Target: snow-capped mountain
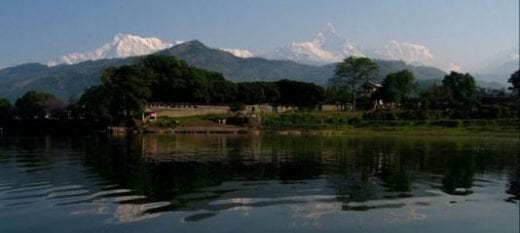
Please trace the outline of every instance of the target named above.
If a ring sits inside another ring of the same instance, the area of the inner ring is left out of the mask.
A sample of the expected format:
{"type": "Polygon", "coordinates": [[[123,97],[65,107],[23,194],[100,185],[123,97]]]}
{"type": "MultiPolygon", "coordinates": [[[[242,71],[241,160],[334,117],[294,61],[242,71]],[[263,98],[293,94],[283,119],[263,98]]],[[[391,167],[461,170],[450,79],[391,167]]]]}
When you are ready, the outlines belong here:
{"type": "Polygon", "coordinates": [[[372,56],[376,58],[388,60],[401,60],[409,64],[419,65],[423,65],[430,64],[433,60],[433,55],[429,48],[423,45],[416,44],[407,42],[400,42],[392,40],[381,49],[377,50],[373,52],[372,56]]]}
{"type": "MultiPolygon", "coordinates": [[[[160,39],[153,37],[143,37],[135,35],[119,33],[114,36],[112,41],[104,44],[100,47],[92,51],[81,53],[71,53],[60,57],[47,63],[48,66],[55,66],[61,64],[74,64],[85,61],[112,58],[121,58],[151,54],[160,50],[166,49],[176,45],[184,43],[184,41],[176,41],[172,43],[161,41],[160,39]]],[[[253,52],[245,49],[221,49],[237,57],[246,58],[254,56],[253,52]]]]}
{"type": "Polygon", "coordinates": [[[361,49],[354,43],[338,35],[333,25],[329,23],[325,29],[317,34],[312,41],[304,42],[294,42],[277,49],[268,57],[278,59],[286,59],[309,64],[324,64],[333,62],[337,62],[349,56],[368,57],[387,60],[401,60],[409,64],[418,65],[431,65],[434,57],[430,49],[423,45],[406,42],[391,41],[381,48],[373,49],[361,49]]]}
{"type": "Polygon", "coordinates": [[[321,64],[339,61],[345,57],[350,56],[364,56],[363,52],[352,43],[338,35],[333,25],[329,23],[325,29],[317,34],[312,41],[304,42],[294,42],[283,47],[275,49],[274,52],[267,57],[278,59],[286,59],[309,64],[321,64]]]}
{"type": "Polygon", "coordinates": [[[120,58],[150,54],[156,51],[168,48],[176,44],[183,43],[181,42],[169,43],[161,41],[160,39],[153,37],[144,37],[128,34],[119,33],[115,35],[112,41],[103,45],[95,50],[83,53],[73,53],[62,56],[58,59],[51,61],[46,64],[49,66],[53,66],[61,64],[73,64],[89,60],[96,60],[108,58],[120,58]]]}

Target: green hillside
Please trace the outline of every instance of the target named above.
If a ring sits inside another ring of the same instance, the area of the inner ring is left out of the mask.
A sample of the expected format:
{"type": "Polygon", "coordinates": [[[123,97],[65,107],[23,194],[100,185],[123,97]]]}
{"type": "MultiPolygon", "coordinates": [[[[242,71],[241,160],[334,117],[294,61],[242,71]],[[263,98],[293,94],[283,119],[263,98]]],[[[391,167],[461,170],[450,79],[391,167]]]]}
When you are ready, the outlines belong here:
{"type": "MultiPolygon", "coordinates": [[[[198,41],[193,40],[156,53],[159,55],[174,56],[185,61],[190,64],[200,68],[222,73],[226,79],[233,81],[274,81],[284,79],[289,79],[316,83],[320,85],[326,85],[328,79],[334,75],[335,63],[319,67],[283,60],[272,60],[261,58],[240,58],[220,50],[210,48],[198,41]]],[[[0,70],[0,97],[6,97],[13,100],[30,90],[43,91],[53,94],[65,100],[78,95],[86,88],[98,83],[101,71],[107,67],[134,63],[138,57],[119,59],[109,59],[84,62],[72,65],[61,65],[53,67],[33,63],[21,65],[0,70]]],[[[375,60],[380,68],[378,80],[382,80],[388,73],[394,72],[404,69],[410,69],[415,75],[418,80],[440,79],[446,74],[437,68],[421,66],[417,67],[408,65],[400,61],[393,61],[375,60]]]]}

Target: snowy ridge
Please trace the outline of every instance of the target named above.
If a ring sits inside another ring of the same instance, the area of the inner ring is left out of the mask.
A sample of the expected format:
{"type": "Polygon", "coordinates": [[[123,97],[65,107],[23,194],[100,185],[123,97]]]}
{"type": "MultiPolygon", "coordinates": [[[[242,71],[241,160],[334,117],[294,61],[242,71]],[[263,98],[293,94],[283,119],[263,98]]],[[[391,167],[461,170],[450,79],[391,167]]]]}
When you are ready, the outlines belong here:
{"type": "Polygon", "coordinates": [[[342,59],[347,56],[365,56],[361,50],[357,49],[354,44],[340,37],[337,33],[333,25],[329,23],[325,29],[317,34],[313,40],[308,42],[295,42],[280,48],[275,49],[270,57],[277,59],[287,59],[299,62],[314,64],[320,64],[340,61],[342,59]]]}
{"type": "Polygon", "coordinates": [[[325,29],[316,34],[312,41],[304,42],[294,42],[280,48],[275,49],[270,57],[277,59],[286,59],[309,64],[324,64],[333,62],[337,62],[349,56],[365,57],[369,57],[388,60],[401,60],[407,63],[417,65],[427,65],[432,64],[434,56],[429,48],[423,45],[406,42],[400,42],[393,40],[381,48],[377,49],[367,50],[358,48],[355,43],[341,37],[337,32],[335,28],[332,24],[328,23],[325,29]]]}
{"type": "MultiPolygon", "coordinates": [[[[145,38],[135,35],[119,33],[115,35],[112,41],[103,45],[95,50],[83,53],[73,53],[62,56],[58,59],[51,61],[46,64],[49,66],[53,66],[61,64],[73,64],[89,60],[96,60],[110,58],[121,58],[133,56],[137,56],[149,54],[175,45],[171,43],[166,43],[155,37],[149,37],[145,38]]],[[[177,42],[174,44],[183,43],[181,42],[177,42]]]]}

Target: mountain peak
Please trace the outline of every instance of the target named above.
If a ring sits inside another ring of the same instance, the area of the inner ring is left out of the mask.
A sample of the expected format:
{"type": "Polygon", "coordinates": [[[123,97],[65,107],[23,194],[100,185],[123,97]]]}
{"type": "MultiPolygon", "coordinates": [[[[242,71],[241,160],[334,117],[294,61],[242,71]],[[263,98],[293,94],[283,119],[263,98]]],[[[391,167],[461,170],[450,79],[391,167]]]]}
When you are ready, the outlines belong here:
{"type": "Polygon", "coordinates": [[[62,56],[55,60],[48,62],[47,66],[53,66],[61,64],[73,64],[89,60],[96,60],[110,58],[123,58],[133,56],[138,56],[152,53],[153,52],[171,47],[173,44],[164,42],[157,38],[153,37],[143,37],[131,34],[117,33],[113,38],[111,42],[103,44],[102,46],[94,50],[83,53],[72,53],[62,56]]]}
{"type": "Polygon", "coordinates": [[[339,36],[333,24],[327,23],[323,30],[317,33],[312,41],[304,42],[294,42],[281,48],[276,49],[274,53],[274,58],[288,59],[309,64],[321,64],[340,61],[342,59],[347,56],[364,56],[361,50],[357,48],[354,44],[339,36]]]}
{"type": "Polygon", "coordinates": [[[334,25],[333,24],[329,22],[326,26],[320,33],[326,34],[330,34],[337,35],[336,29],[334,25]]]}
{"type": "Polygon", "coordinates": [[[184,43],[182,44],[185,46],[200,47],[208,48],[207,47],[207,46],[200,41],[196,39],[195,40],[191,40],[184,43]]]}

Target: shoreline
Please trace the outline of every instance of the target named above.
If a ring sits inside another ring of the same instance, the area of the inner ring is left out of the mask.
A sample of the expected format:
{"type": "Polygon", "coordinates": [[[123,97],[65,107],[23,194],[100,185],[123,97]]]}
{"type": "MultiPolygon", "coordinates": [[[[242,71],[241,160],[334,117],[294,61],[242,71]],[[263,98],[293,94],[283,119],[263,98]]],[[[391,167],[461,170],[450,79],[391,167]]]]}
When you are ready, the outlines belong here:
{"type": "Polygon", "coordinates": [[[502,120],[448,120],[426,121],[363,121],[356,124],[321,124],[293,123],[262,125],[255,127],[240,125],[219,125],[207,120],[203,121],[194,121],[174,126],[157,126],[150,125],[133,128],[121,127],[113,127],[102,129],[86,124],[56,121],[34,122],[30,124],[21,124],[24,122],[17,122],[3,128],[0,135],[41,135],[52,134],[61,135],[104,134],[118,135],[137,134],[170,134],[174,135],[191,134],[220,134],[255,135],[264,134],[316,136],[381,135],[410,136],[466,136],[489,137],[520,138],[520,119],[504,119],[502,120]]]}

